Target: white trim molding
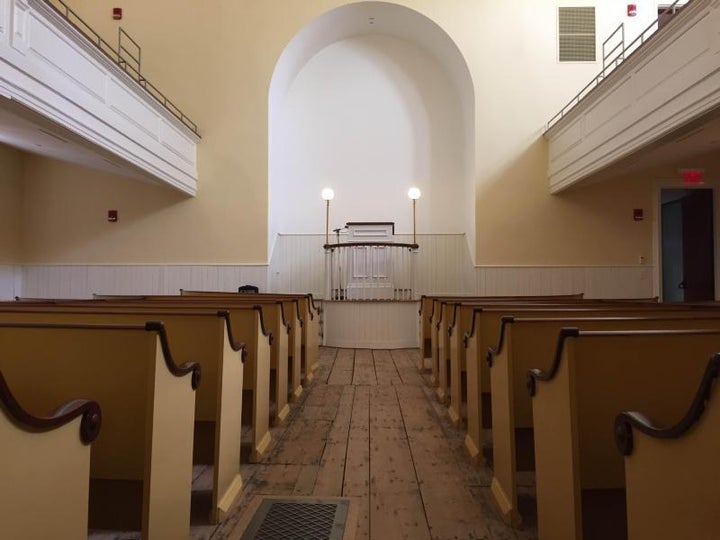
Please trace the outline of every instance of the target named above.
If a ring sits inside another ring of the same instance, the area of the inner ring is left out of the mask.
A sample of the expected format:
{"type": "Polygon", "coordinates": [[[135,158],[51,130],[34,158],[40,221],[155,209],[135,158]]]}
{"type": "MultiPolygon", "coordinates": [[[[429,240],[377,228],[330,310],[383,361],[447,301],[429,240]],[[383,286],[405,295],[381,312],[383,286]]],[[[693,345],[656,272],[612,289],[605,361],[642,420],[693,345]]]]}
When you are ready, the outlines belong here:
{"type": "Polygon", "coordinates": [[[236,291],[239,286],[249,284],[258,286],[261,292],[267,292],[267,265],[157,264],[133,264],[117,265],[25,265],[19,268],[22,275],[22,296],[48,298],[90,298],[94,293],[103,294],[179,294],[180,289],[224,291],[236,291]]]}
{"type": "Polygon", "coordinates": [[[547,295],[584,293],[586,298],[643,298],[653,296],[653,267],[649,265],[617,266],[568,266],[476,266],[476,287],[475,294],[482,296],[505,295],[547,295]]]}

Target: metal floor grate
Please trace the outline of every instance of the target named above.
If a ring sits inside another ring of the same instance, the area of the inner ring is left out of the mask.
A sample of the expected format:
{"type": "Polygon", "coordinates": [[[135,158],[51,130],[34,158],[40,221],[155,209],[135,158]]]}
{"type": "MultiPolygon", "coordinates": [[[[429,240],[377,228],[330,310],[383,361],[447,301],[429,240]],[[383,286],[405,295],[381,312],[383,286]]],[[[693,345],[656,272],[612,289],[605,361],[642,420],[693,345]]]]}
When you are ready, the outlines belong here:
{"type": "Polygon", "coordinates": [[[300,500],[296,499],[264,499],[258,509],[243,535],[241,540],[281,540],[285,539],[300,540],[341,540],[345,529],[349,500],[335,499],[331,500],[315,499],[300,500]]]}

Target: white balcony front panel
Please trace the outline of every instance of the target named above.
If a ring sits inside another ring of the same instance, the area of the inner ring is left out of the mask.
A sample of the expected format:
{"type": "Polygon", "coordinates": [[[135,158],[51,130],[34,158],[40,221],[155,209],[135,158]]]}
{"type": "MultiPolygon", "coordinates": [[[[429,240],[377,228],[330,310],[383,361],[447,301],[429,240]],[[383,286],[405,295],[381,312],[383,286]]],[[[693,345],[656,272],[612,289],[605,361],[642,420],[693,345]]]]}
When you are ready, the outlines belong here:
{"type": "Polygon", "coordinates": [[[549,144],[548,174],[551,192],[559,192],[670,134],[686,124],[699,118],[720,106],[720,3],[716,0],[694,0],[674,19],[620,65],[596,88],[545,134],[549,144]]]}
{"type": "Polygon", "coordinates": [[[186,193],[194,195],[197,189],[196,149],[199,138],[142,88],[119,67],[42,0],[0,0],[0,98],[11,99],[80,136],[84,140],[113,155],[150,178],[160,180],[186,193]]]}

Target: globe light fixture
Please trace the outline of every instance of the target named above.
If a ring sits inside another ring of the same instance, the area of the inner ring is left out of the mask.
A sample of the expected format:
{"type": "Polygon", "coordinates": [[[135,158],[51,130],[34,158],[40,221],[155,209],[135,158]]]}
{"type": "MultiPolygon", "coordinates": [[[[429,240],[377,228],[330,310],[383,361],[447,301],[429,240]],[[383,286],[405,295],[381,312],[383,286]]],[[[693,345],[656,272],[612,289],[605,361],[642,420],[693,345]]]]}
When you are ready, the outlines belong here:
{"type": "Polygon", "coordinates": [[[413,244],[417,244],[416,237],[416,201],[421,197],[421,192],[419,188],[415,187],[411,187],[408,191],[408,197],[412,200],[413,206],[413,244]]]}
{"type": "Polygon", "coordinates": [[[329,245],[329,212],[330,202],[334,197],[334,189],[327,187],[322,190],[321,194],[321,198],[326,201],[325,239],[325,245],[329,245]]]}

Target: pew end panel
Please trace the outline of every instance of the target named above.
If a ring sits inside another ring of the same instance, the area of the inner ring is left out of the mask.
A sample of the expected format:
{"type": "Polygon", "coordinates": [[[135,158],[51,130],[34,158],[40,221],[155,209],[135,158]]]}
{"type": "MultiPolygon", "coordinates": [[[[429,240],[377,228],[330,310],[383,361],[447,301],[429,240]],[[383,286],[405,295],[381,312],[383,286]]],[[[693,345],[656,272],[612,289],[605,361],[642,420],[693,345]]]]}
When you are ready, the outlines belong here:
{"type": "Polygon", "coordinates": [[[272,321],[270,326],[273,337],[271,348],[271,370],[275,373],[271,375],[271,379],[274,383],[276,409],[273,421],[275,425],[280,425],[286,420],[290,411],[288,402],[289,348],[288,344],[290,328],[284,317],[284,310],[282,306],[282,302],[278,302],[268,310],[264,307],[262,312],[267,312],[272,321]]]}
{"type": "Polygon", "coordinates": [[[229,316],[223,326],[222,343],[223,352],[219,369],[220,391],[218,397],[218,410],[215,433],[215,456],[214,477],[213,504],[210,518],[212,523],[217,523],[226,517],[232,505],[239,495],[243,484],[239,466],[241,451],[242,398],[244,371],[243,361],[244,346],[238,353],[233,335],[229,334],[230,325],[229,316]]]}
{"type": "Polygon", "coordinates": [[[460,305],[456,321],[450,334],[450,367],[449,374],[450,404],[447,411],[455,428],[462,428],[467,420],[463,416],[463,405],[467,399],[467,364],[466,349],[464,345],[464,337],[471,329],[474,310],[474,306],[460,305]]]}
{"type": "Polygon", "coordinates": [[[296,401],[301,395],[303,390],[301,374],[302,336],[302,325],[299,308],[299,300],[284,300],[285,312],[290,325],[290,329],[288,339],[288,350],[289,372],[288,376],[290,397],[291,401],[296,401]]]}
{"type": "Polygon", "coordinates": [[[474,317],[473,321],[474,329],[466,334],[463,339],[467,361],[467,431],[464,442],[467,451],[474,462],[484,464],[485,462],[482,452],[483,446],[482,401],[479,389],[480,388],[479,361],[477,345],[477,337],[479,333],[476,326],[480,320],[474,317]]]}
{"type": "MultiPolygon", "coordinates": [[[[182,381],[169,372],[164,362],[156,362],[154,368],[150,411],[146,418],[146,433],[163,433],[163,437],[154,437],[151,451],[146,454],[146,478],[144,482],[144,496],[147,501],[143,519],[143,531],[147,531],[147,538],[170,538],[180,534],[187,535],[190,527],[190,497],[188,497],[188,488],[192,483],[192,461],[195,403],[194,388],[186,381],[182,381]],[[178,515],[186,516],[182,521],[178,519],[178,515]]],[[[165,354],[163,344],[160,339],[156,338],[156,357],[160,358],[165,354]]]]}
{"type": "Polygon", "coordinates": [[[629,540],[646,540],[662,538],[712,538],[718,536],[720,529],[720,514],[717,510],[720,503],[720,469],[717,465],[717,458],[720,453],[720,400],[717,394],[717,378],[720,371],[720,356],[716,353],[709,361],[693,401],[680,423],[667,427],[658,426],[643,414],[635,412],[624,412],[616,418],[616,441],[625,458],[625,470],[629,540]]]}
{"type": "Polygon", "coordinates": [[[261,308],[233,308],[229,310],[233,332],[242,341],[246,344],[248,354],[244,366],[243,388],[244,392],[250,392],[252,396],[250,402],[253,408],[249,413],[252,429],[252,439],[250,455],[250,461],[259,461],[268,450],[271,440],[269,421],[270,417],[270,391],[271,335],[264,328],[261,308]]]}
{"type": "Polygon", "coordinates": [[[0,494],[0,520],[3,537],[42,540],[48,538],[85,538],[88,532],[89,479],[90,470],[90,444],[100,431],[100,409],[97,403],[84,400],[74,400],[60,407],[47,417],[35,417],[26,412],[15,399],[0,372],[0,428],[2,475],[0,494]]]}
{"type": "Polygon", "coordinates": [[[577,433],[576,394],[571,382],[573,366],[568,360],[576,344],[573,339],[565,342],[558,370],[554,378],[537,385],[536,393],[533,398],[535,459],[536,459],[536,483],[538,526],[538,538],[544,540],[582,540],[575,532],[581,531],[580,478],[580,465],[578,457],[579,444],[577,433]]]}
{"type": "MultiPolygon", "coordinates": [[[[508,360],[512,355],[514,344],[511,335],[505,335],[507,339],[502,348],[492,356],[492,366],[490,370],[492,391],[492,409],[493,471],[493,476],[491,484],[491,492],[504,522],[513,527],[519,527],[523,522],[517,506],[517,488],[515,474],[517,467],[516,440],[514,436],[514,429],[509,428],[515,424],[513,401],[516,390],[511,381],[512,377],[508,360]]],[[[513,328],[509,325],[504,331],[511,333],[513,328]]]]}

